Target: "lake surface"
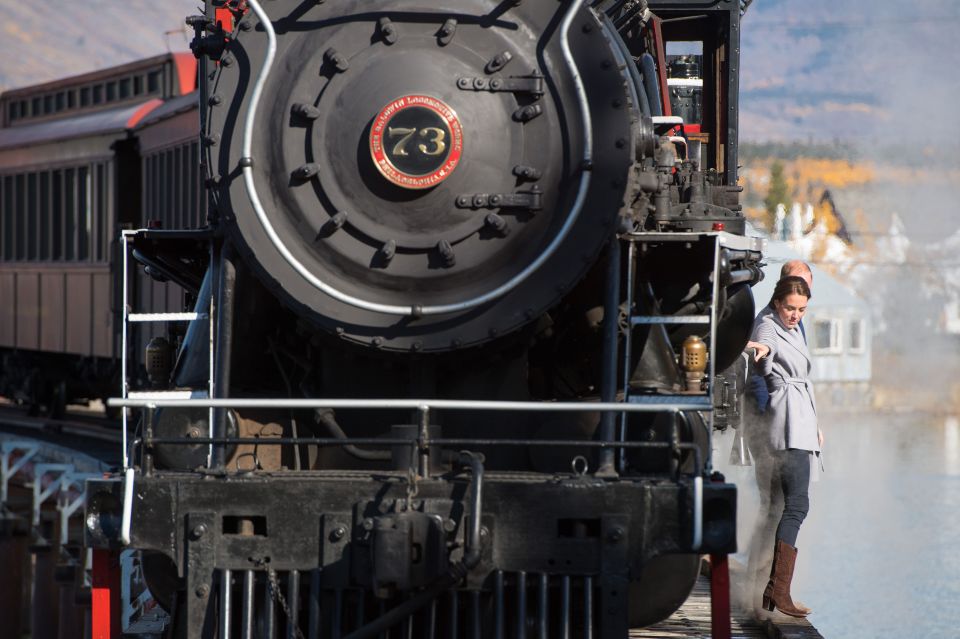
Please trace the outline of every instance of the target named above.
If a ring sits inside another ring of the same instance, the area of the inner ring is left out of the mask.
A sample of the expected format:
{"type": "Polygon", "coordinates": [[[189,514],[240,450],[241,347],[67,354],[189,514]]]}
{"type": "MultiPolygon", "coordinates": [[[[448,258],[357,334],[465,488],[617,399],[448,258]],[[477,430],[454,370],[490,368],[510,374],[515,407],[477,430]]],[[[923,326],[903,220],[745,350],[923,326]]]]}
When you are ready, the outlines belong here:
{"type": "MultiPolygon", "coordinates": [[[[799,552],[793,595],[815,611],[810,620],[827,639],[879,639],[890,638],[955,639],[960,636],[960,420],[956,417],[943,417],[867,414],[823,415],[825,471],[811,489],[811,509],[797,542],[799,552]]],[[[731,438],[726,433],[715,440],[715,465],[739,486],[739,548],[746,550],[758,502],[752,467],[727,467],[731,438]]],[[[746,563],[744,551],[737,558],[746,563]]]]}

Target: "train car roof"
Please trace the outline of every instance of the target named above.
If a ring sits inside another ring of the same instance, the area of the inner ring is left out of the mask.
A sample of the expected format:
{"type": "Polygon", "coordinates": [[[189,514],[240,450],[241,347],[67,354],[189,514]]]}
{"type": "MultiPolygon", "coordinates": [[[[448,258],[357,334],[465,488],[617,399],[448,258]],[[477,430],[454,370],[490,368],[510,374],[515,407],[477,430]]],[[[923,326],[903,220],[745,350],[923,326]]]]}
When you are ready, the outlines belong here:
{"type": "Polygon", "coordinates": [[[115,66],[32,85],[10,89],[2,93],[3,98],[16,98],[89,83],[126,75],[131,72],[156,66],[167,61],[173,62],[177,71],[177,83],[174,88],[180,93],[184,93],[194,90],[197,85],[196,75],[197,67],[197,61],[191,53],[179,52],[181,53],[168,53],[115,66]]]}
{"type": "Polygon", "coordinates": [[[156,98],[112,109],[103,110],[60,119],[45,121],[0,129],[0,150],[37,145],[65,140],[123,132],[134,127],[147,115],[163,104],[161,99],[156,98]]]}
{"type": "Polygon", "coordinates": [[[197,61],[190,53],[170,53],[35,85],[8,90],[0,94],[0,128],[29,126],[39,122],[50,122],[142,103],[149,98],[169,99],[193,92],[197,89],[197,61]]]}
{"type": "Polygon", "coordinates": [[[199,92],[195,91],[186,95],[168,100],[161,106],[152,111],[134,128],[140,143],[141,154],[145,156],[157,150],[199,139],[199,92]]]}
{"type": "Polygon", "coordinates": [[[155,124],[166,119],[174,117],[182,113],[199,110],[199,91],[193,91],[193,92],[165,101],[163,105],[152,111],[139,122],[136,126],[138,130],[155,124]]]}

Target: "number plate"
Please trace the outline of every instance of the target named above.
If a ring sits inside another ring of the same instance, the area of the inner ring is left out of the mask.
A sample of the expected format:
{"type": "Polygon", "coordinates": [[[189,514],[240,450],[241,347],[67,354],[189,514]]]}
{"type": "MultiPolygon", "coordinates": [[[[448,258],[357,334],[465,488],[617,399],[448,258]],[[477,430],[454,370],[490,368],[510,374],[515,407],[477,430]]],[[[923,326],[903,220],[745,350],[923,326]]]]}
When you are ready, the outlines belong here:
{"type": "Polygon", "coordinates": [[[379,172],[391,183],[406,189],[424,189],[433,187],[447,178],[458,165],[463,149],[463,136],[461,123],[455,111],[442,101],[433,97],[421,95],[407,95],[392,101],[379,112],[372,125],[369,140],[372,159],[379,172]]]}

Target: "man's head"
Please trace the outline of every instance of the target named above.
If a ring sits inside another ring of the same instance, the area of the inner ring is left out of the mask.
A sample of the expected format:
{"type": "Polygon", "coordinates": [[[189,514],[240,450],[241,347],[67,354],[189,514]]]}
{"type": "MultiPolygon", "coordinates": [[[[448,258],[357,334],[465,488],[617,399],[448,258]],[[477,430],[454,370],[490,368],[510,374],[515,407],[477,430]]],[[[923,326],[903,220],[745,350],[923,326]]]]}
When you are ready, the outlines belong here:
{"type": "Polygon", "coordinates": [[[780,279],[788,277],[799,277],[803,279],[809,288],[812,288],[812,283],[813,277],[812,272],[808,264],[800,260],[790,260],[783,265],[780,275],[780,279]]]}

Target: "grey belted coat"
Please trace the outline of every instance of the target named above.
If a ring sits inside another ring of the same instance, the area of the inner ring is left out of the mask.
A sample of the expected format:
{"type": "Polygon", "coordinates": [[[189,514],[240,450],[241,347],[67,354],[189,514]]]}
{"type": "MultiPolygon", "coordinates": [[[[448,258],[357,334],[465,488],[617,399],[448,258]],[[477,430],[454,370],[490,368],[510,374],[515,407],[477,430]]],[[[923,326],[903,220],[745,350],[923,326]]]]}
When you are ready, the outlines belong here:
{"type": "Polygon", "coordinates": [[[770,402],[765,416],[769,430],[769,445],[777,451],[790,448],[819,452],[817,416],[813,385],[810,380],[811,358],[805,341],[798,328],[788,329],[780,320],[775,311],[757,318],[752,339],[769,347],[771,352],[757,363],[758,373],[764,377],[770,394],[770,402]]]}

